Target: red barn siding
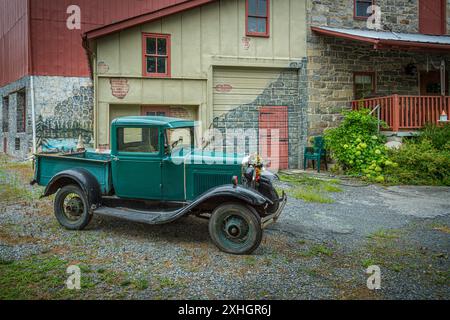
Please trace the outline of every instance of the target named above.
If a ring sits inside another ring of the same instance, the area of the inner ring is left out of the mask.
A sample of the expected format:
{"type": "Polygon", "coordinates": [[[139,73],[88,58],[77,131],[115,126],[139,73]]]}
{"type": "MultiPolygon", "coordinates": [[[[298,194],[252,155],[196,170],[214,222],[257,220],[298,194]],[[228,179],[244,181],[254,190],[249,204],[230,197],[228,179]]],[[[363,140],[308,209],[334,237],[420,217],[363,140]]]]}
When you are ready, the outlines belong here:
{"type": "Polygon", "coordinates": [[[108,24],[177,4],[190,1],[191,0],[0,0],[0,86],[16,80],[27,74],[54,76],[89,76],[89,68],[87,58],[83,48],[81,34],[87,31],[108,24]],[[66,10],[69,5],[78,5],[81,10],[82,30],[70,30],[66,28],[66,21],[68,17],[66,10]],[[30,56],[31,60],[28,64],[28,28],[30,28],[31,49],[30,56]],[[28,19],[27,2],[30,1],[30,15],[31,19],[28,19]]]}
{"type": "Polygon", "coordinates": [[[0,0],[0,87],[6,84],[16,80],[26,75],[29,71],[28,60],[28,27],[27,0],[0,0]]]}

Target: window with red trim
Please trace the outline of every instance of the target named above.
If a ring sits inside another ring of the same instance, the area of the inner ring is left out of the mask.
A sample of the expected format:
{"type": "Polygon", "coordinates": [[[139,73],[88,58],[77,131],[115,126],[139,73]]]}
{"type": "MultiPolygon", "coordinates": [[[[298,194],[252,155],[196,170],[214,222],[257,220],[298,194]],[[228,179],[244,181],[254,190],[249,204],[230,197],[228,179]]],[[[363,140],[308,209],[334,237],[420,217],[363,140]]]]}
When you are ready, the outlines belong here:
{"type": "Polygon", "coordinates": [[[170,35],[160,34],[143,34],[143,75],[150,77],[170,77],[170,35]]]}
{"type": "Polygon", "coordinates": [[[258,36],[269,37],[269,17],[270,9],[269,0],[246,0],[246,36],[258,36]]]}
{"type": "Polygon", "coordinates": [[[373,0],[354,0],[354,17],[360,19],[366,19],[372,15],[373,14],[369,11],[371,13],[367,13],[369,7],[373,5],[373,0]]]}
{"type": "Polygon", "coordinates": [[[376,80],[375,82],[376,77],[374,72],[354,72],[354,95],[356,100],[361,99],[368,98],[372,96],[376,93],[376,80]]]}

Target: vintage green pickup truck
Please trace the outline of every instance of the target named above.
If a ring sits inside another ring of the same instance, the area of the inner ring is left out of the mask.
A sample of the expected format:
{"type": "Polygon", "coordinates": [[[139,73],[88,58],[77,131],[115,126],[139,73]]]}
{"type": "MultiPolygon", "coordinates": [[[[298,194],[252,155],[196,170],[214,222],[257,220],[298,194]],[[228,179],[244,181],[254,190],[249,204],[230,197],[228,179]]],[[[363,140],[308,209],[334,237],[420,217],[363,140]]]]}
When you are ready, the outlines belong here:
{"type": "Polygon", "coordinates": [[[214,243],[223,251],[235,254],[248,254],[255,250],[261,242],[263,229],[278,219],[286,202],[286,194],[278,195],[272,184],[276,176],[265,170],[258,156],[253,157],[209,151],[195,146],[195,122],[175,118],[142,116],[117,118],[111,124],[111,153],[107,154],[83,151],[64,154],[36,154],[34,158],[35,177],[32,183],[46,187],[43,197],[55,194],[54,211],[57,219],[62,226],[72,230],[80,230],[86,227],[94,214],[119,218],[149,224],[161,224],[170,222],[187,215],[209,218],[209,232],[214,243]]]}

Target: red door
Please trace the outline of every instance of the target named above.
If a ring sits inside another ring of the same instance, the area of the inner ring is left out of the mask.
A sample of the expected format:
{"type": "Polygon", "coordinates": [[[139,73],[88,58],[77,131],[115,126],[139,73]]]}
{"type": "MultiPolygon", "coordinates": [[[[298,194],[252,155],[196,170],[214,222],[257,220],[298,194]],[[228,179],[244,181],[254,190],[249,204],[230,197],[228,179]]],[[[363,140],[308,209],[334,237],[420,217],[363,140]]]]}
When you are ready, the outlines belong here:
{"type": "Polygon", "coordinates": [[[288,169],[288,108],[285,106],[267,106],[260,108],[259,117],[259,152],[262,157],[270,160],[269,168],[276,170],[279,169],[288,169]]]}
{"type": "Polygon", "coordinates": [[[419,0],[419,32],[424,34],[428,34],[441,35],[446,34],[446,0],[419,0]]]}

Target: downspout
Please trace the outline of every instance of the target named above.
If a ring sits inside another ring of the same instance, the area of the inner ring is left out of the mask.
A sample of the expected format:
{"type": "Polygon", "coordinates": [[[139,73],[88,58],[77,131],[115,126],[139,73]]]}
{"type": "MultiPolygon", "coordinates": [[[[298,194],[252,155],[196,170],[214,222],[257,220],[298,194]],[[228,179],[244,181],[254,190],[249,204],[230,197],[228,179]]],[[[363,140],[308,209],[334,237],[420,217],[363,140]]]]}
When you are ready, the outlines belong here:
{"type": "Polygon", "coordinates": [[[32,121],[32,137],[33,149],[33,153],[34,155],[37,151],[36,134],[36,123],[35,118],[36,120],[35,111],[34,91],[34,79],[32,75],[30,77],[30,89],[31,101],[32,121]]]}
{"type": "Polygon", "coordinates": [[[35,103],[34,80],[33,75],[32,50],[31,24],[31,0],[27,0],[28,30],[28,56],[29,64],[30,84],[31,109],[32,117],[32,144],[33,146],[32,149],[34,155],[37,151],[36,130],[36,122],[35,103]]]}
{"type": "Polygon", "coordinates": [[[444,96],[446,95],[446,67],[445,60],[443,59],[441,60],[440,73],[441,91],[441,95],[444,96]]]}

